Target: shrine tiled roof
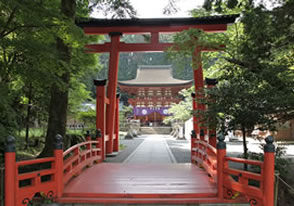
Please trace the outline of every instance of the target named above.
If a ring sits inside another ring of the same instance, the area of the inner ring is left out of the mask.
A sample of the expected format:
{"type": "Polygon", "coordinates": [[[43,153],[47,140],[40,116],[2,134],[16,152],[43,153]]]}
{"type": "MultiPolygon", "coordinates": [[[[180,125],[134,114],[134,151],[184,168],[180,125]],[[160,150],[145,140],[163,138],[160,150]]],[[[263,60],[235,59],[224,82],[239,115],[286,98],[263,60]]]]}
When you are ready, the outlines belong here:
{"type": "Polygon", "coordinates": [[[176,86],[187,85],[192,84],[193,80],[182,80],[173,78],[172,73],[172,69],[171,65],[142,65],[138,67],[136,78],[131,80],[121,81],[118,82],[119,85],[132,86],[176,86]]]}

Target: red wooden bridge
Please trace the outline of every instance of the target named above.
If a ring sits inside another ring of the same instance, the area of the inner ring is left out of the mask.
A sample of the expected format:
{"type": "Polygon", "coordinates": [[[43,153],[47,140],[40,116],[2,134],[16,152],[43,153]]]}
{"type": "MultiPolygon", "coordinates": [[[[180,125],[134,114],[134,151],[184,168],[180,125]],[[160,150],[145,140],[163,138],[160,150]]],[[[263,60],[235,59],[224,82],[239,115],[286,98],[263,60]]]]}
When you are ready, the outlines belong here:
{"type": "Polygon", "coordinates": [[[54,157],[15,162],[14,140],[12,137],[8,138],[5,159],[5,206],[18,206],[27,205],[37,193],[42,193],[60,203],[131,204],[185,204],[208,203],[250,203],[254,205],[264,206],[273,205],[274,177],[274,151],[271,136],[266,139],[264,162],[230,157],[226,156],[224,137],[220,135],[217,149],[200,137],[198,138],[192,133],[191,164],[132,164],[102,163],[102,138],[97,136],[97,141],[87,141],[74,146],[63,152],[62,139],[60,135],[56,137],[54,157]],[[228,162],[244,163],[260,167],[257,173],[230,168],[228,162]],[[40,165],[46,163],[46,167],[33,167],[34,171],[22,171],[25,166],[40,165]]]}
{"type": "MultiPolygon", "coordinates": [[[[110,52],[108,84],[106,80],[98,80],[94,82],[97,89],[97,119],[96,123],[97,133],[94,142],[88,136],[86,141],[63,151],[61,135],[57,135],[54,144],[55,149],[53,157],[16,162],[15,157],[14,137],[7,138],[5,158],[5,206],[20,206],[27,205],[36,194],[42,194],[50,197],[54,197],[57,202],[64,203],[156,204],[234,203],[239,202],[262,206],[273,206],[274,198],[274,149],[272,137],[267,137],[263,162],[230,157],[226,156],[226,145],[221,134],[217,140],[214,128],[204,128],[199,125],[199,119],[194,117],[194,129],[191,135],[191,164],[135,164],[131,165],[103,163],[105,156],[119,151],[118,133],[119,129],[118,120],[118,109],[119,97],[116,93],[118,69],[119,52],[159,51],[163,51],[172,45],[171,43],[161,43],[159,37],[161,33],[172,33],[191,28],[197,28],[209,32],[221,32],[227,30],[227,24],[235,22],[236,15],[196,18],[174,19],[143,19],[111,20],[91,19],[79,24],[87,35],[109,34],[111,38],[111,43],[87,45],[88,52],[110,52]],[[150,43],[135,43],[131,44],[120,42],[120,35],[146,33],[150,34],[150,43]],[[230,168],[230,162],[252,165],[257,168],[257,172],[253,172],[230,168]]],[[[192,94],[194,110],[204,110],[205,106],[195,101],[199,95],[198,91],[204,87],[204,82],[201,64],[197,64],[194,73],[195,94],[192,94]]],[[[199,60],[202,51],[210,51],[211,48],[195,48],[194,56],[199,60]]],[[[207,80],[208,86],[213,86],[216,82],[207,80]]]]}

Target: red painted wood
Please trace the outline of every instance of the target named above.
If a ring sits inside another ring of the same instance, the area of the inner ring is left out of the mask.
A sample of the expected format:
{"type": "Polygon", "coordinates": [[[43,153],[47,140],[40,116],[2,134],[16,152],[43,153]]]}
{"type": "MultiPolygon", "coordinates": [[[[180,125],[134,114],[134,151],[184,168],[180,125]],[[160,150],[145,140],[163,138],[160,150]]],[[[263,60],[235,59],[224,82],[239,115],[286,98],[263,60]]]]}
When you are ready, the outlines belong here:
{"type": "MultiPolygon", "coordinates": [[[[196,49],[193,56],[192,57],[193,65],[194,65],[193,69],[194,79],[195,92],[196,96],[196,101],[197,99],[197,98],[201,97],[199,93],[204,86],[203,72],[202,68],[201,59],[201,50],[197,49],[196,49]]],[[[196,117],[197,121],[196,120],[197,124],[196,129],[195,131],[197,135],[200,133],[200,127],[199,125],[200,121],[199,117],[196,117]]],[[[203,107],[203,104],[196,103],[196,105],[197,109],[201,110],[205,109],[203,107]]]]}
{"type": "MultiPolygon", "coordinates": [[[[214,126],[209,126],[208,132],[209,144],[213,146],[214,147],[216,147],[217,142],[216,131],[216,127],[214,126]]],[[[212,85],[208,84],[207,87],[209,89],[211,89],[216,86],[214,85],[212,85]]],[[[209,98],[209,97],[210,96],[206,97],[209,98]]]]}
{"type": "Polygon", "coordinates": [[[104,197],[121,198],[182,198],[216,197],[216,184],[209,179],[206,172],[194,165],[190,164],[124,164],[102,163],[87,169],[81,174],[66,185],[64,192],[64,197],[97,197],[102,198],[104,197]]]}
{"type": "MultiPolygon", "coordinates": [[[[157,38],[155,35],[154,39],[151,39],[151,43],[128,43],[120,42],[118,45],[118,50],[121,52],[160,52],[165,51],[170,47],[174,45],[173,43],[160,43],[156,40],[157,38]]],[[[101,53],[110,52],[111,46],[110,48],[111,43],[106,43],[102,44],[92,44],[86,45],[87,51],[87,53],[101,53]]],[[[201,48],[200,50],[205,52],[212,51],[218,51],[218,49],[210,48],[201,48]]],[[[219,46],[222,48],[225,46],[221,45],[219,46]]]]}
{"type": "MultiPolygon", "coordinates": [[[[237,202],[238,201],[231,200],[227,200],[221,201],[218,199],[214,197],[208,198],[91,198],[71,197],[65,197],[58,199],[58,202],[65,203],[76,203],[103,204],[121,204],[125,205],[132,204],[149,204],[147,205],[154,204],[162,204],[166,205],[173,204],[171,205],[182,204],[188,204],[209,203],[222,203],[226,202],[231,203],[237,202]]],[[[244,202],[246,201],[245,199],[244,202]]]]}
{"type": "Polygon", "coordinates": [[[159,42],[159,32],[152,32],[151,35],[151,43],[154,44],[158,44],[159,42]]]}
{"type": "Polygon", "coordinates": [[[31,160],[26,160],[14,163],[16,164],[16,167],[22,166],[29,165],[37,164],[47,162],[51,162],[55,161],[55,158],[53,157],[48,157],[44,158],[40,158],[31,160]]]}
{"type": "MultiPolygon", "coordinates": [[[[199,132],[199,128],[198,127],[196,114],[193,114],[193,129],[196,133],[196,138],[198,133],[199,132]]],[[[196,112],[197,110],[196,96],[191,98],[193,99],[192,100],[193,112],[196,112]]]]}
{"type": "Polygon", "coordinates": [[[194,28],[201,29],[207,32],[221,32],[226,31],[228,25],[224,24],[208,24],[206,25],[193,25],[173,26],[149,26],[151,27],[146,26],[142,27],[137,26],[119,27],[121,26],[113,27],[85,27],[84,30],[85,34],[107,34],[111,32],[120,32],[126,34],[134,34],[158,32],[179,32],[187,29],[194,28]]]}
{"type": "MultiPolygon", "coordinates": [[[[25,200],[30,200],[38,192],[44,192],[46,195],[51,190],[55,195],[57,192],[57,188],[61,189],[60,188],[57,183],[58,177],[58,172],[56,166],[55,168],[57,162],[55,157],[51,157],[47,158],[42,158],[34,160],[30,160],[14,163],[15,167],[15,171],[11,173],[14,177],[15,175],[14,184],[8,180],[7,183],[14,187],[14,192],[8,191],[8,195],[14,195],[14,206],[20,206],[25,204],[21,203],[25,200]],[[42,163],[48,163],[51,162],[53,167],[51,169],[47,169],[36,171],[24,173],[19,173],[19,167],[24,166],[37,164],[42,163]],[[30,180],[30,184],[25,186],[21,186],[19,182],[23,180],[30,180]],[[51,179],[46,182],[42,182],[41,179],[43,176],[47,176],[50,175],[51,179]]],[[[63,176],[62,169],[61,170],[61,177],[63,176]]],[[[64,182],[61,181],[62,187],[64,182]]],[[[60,190],[60,195],[62,192],[60,190]]],[[[62,149],[61,152],[62,154],[62,149]]],[[[6,204],[9,205],[11,204],[6,204]]]]}
{"type": "Polygon", "coordinates": [[[115,116],[115,125],[114,132],[115,138],[114,136],[113,151],[115,152],[119,152],[119,98],[120,97],[116,96],[116,101],[115,116]]]}
{"type": "Polygon", "coordinates": [[[105,95],[106,97],[105,89],[105,85],[101,86],[96,86],[96,129],[100,129],[101,133],[101,144],[100,142],[102,160],[106,159],[105,158],[105,143],[106,127],[106,121],[105,123],[106,118],[105,114],[106,106],[105,99],[106,101],[105,95]]]}
{"type": "MultiPolygon", "coordinates": [[[[172,43],[128,43],[120,42],[117,47],[120,52],[159,52],[164,51],[173,45],[172,43]]],[[[109,52],[110,50],[110,43],[106,43],[104,44],[94,44],[86,45],[87,51],[89,53],[98,53],[109,52]]]]}
{"type": "Polygon", "coordinates": [[[196,205],[200,203],[226,203],[230,204],[237,203],[249,203],[247,202],[249,201],[242,197],[238,197],[237,200],[229,199],[220,200],[220,199],[214,197],[206,198],[91,198],[71,197],[64,197],[56,200],[58,200],[58,202],[65,203],[75,203],[102,204],[121,204],[125,205],[130,204],[149,204],[147,205],[154,204],[174,205],[183,204],[187,204],[196,205]]]}
{"type": "Polygon", "coordinates": [[[15,161],[15,152],[6,152],[5,155],[5,205],[8,206],[14,206],[15,204],[15,194],[16,190],[15,186],[16,186],[15,172],[16,168],[15,161]]]}
{"type": "Polygon", "coordinates": [[[275,168],[275,153],[273,152],[265,152],[264,155],[264,196],[264,205],[269,206],[273,206],[274,204],[274,186],[275,178],[274,174],[275,168]]]}
{"type": "Polygon", "coordinates": [[[225,161],[230,161],[240,163],[255,165],[260,166],[262,168],[263,168],[263,164],[265,164],[261,161],[255,160],[241,159],[243,158],[230,157],[226,156],[225,159],[225,161]]]}
{"type": "Polygon", "coordinates": [[[55,170],[56,171],[54,179],[56,180],[56,197],[60,197],[62,196],[64,184],[63,183],[63,150],[61,149],[55,149],[54,152],[55,161],[53,165],[53,167],[55,170]]]}
{"type": "Polygon", "coordinates": [[[107,96],[109,99],[109,105],[107,105],[106,114],[106,132],[109,136],[109,141],[106,142],[106,154],[111,154],[113,151],[113,138],[115,119],[116,94],[118,75],[119,53],[118,47],[120,40],[120,36],[118,35],[112,35],[111,38],[111,46],[109,62],[108,83],[107,96]]]}
{"type": "Polygon", "coordinates": [[[225,168],[224,157],[225,159],[226,153],[226,149],[218,149],[217,152],[217,182],[218,194],[218,198],[223,199],[224,197],[224,190],[223,186],[224,182],[224,176],[223,172],[225,168]]]}
{"type": "Polygon", "coordinates": [[[66,184],[74,177],[78,175],[87,167],[93,165],[93,163],[97,163],[102,161],[101,152],[100,154],[101,150],[100,148],[94,148],[93,145],[98,145],[98,147],[101,143],[101,138],[99,138],[99,142],[97,141],[90,141],[81,143],[74,146],[70,148],[63,153],[64,160],[62,172],[63,172],[63,183],[66,184]],[[90,148],[89,150],[84,148],[90,148]],[[92,146],[87,146],[90,145],[92,146]]]}

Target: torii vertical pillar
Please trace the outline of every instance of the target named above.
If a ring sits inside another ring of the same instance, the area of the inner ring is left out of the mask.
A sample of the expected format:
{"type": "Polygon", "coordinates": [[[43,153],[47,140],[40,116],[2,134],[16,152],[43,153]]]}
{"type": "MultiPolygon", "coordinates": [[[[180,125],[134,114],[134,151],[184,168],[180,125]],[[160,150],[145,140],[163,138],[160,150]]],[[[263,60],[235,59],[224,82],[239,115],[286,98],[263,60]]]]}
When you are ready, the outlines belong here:
{"type": "Polygon", "coordinates": [[[120,37],[122,34],[118,32],[113,32],[109,33],[110,37],[111,37],[110,50],[109,64],[108,83],[107,96],[109,100],[109,105],[107,105],[106,114],[106,134],[109,135],[109,139],[106,144],[106,154],[111,154],[113,151],[113,143],[114,133],[115,119],[116,97],[116,92],[118,77],[119,54],[119,49],[120,37]]]}
{"type": "Polygon", "coordinates": [[[115,136],[113,147],[113,152],[119,152],[119,100],[120,96],[119,92],[116,96],[116,107],[115,112],[116,110],[115,115],[115,126],[114,130],[115,136]]]}
{"type": "Polygon", "coordinates": [[[193,117],[193,130],[195,134],[196,135],[197,135],[197,131],[199,130],[197,121],[198,121],[196,117],[197,106],[196,101],[196,95],[193,91],[193,93],[191,93],[192,101],[193,117]]]}
{"type": "MultiPolygon", "coordinates": [[[[215,147],[216,147],[217,140],[216,139],[216,130],[215,126],[210,126],[208,130],[208,132],[209,144],[215,147]]],[[[218,82],[216,79],[213,79],[205,78],[205,83],[206,81],[207,88],[211,88],[215,87],[218,82]]]]}
{"type": "MultiPolygon", "coordinates": [[[[200,96],[201,98],[201,94],[198,93],[203,89],[204,85],[203,73],[201,59],[201,50],[197,49],[196,49],[193,56],[192,57],[193,64],[194,82],[196,98],[196,101],[200,96]]],[[[196,118],[196,122],[197,122],[194,129],[197,135],[201,134],[200,133],[200,129],[203,127],[200,128],[199,123],[200,125],[200,118],[196,118]]],[[[198,102],[197,101],[196,106],[197,110],[203,110],[205,109],[205,105],[202,104],[198,102]]]]}
{"type": "Polygon", "coordinates": [[[101,138],[102,138],[101,142],[101,146],[102,160],[106,159],[105,158],[105,129],[105,109],[106,101],[105,88],[107,81],[108,80],[94,80],[94,84],[96,87],[96,129],[101,131],[101,138]]]}

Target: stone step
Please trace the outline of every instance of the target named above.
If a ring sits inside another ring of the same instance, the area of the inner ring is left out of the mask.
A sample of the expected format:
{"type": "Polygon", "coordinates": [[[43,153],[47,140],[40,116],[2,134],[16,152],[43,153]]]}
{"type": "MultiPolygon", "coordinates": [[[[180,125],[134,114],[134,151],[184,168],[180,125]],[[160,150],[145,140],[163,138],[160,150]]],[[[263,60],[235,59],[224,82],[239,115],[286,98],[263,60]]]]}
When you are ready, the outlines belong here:
{"type": "Polygon", "coordinates": [[[172,127],[140,127],[140,133],[143,134],[170,134],[172,129],[170,128],[172,127]]]}

